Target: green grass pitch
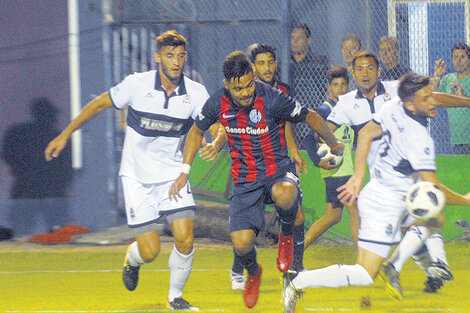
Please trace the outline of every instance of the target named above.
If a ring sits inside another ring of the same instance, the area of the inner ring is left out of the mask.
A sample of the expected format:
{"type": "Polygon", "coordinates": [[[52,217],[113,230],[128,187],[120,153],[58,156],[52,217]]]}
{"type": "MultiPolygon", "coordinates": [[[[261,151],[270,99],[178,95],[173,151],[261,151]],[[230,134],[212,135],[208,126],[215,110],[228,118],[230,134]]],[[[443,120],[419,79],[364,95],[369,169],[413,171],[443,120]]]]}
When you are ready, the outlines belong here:
{"type": "MultiPolygon", "coordinates": [[[[40,312],[47,313],[70,312],[82,313],[95,312],[169,312],[165,308],[169,276],[167,265],[171,244],[163,243],[162,252],[153,263],[145,265],[141,270],[139,286],[134,292],[128,292],[121,283],[121,270],[126,246],[89,247],[68,245],[52,246],[10,244],[0,244],[0,312],[40,312]]],[[[438,294],[427,295],[422,292],[425,276],[411,260],[406,263],[401,275],[401,280],[405,296],[403,301],[389,299],[380,280],[368,287],[330,288],[307,289],[303,298],[299,301],[296,312],[384,312],[388,313],[417,312],[429,313],[442,312],[470,312],[470,243],[454,242],[446,245],[447,254],[455,279],[444,286],[438,294]],[[361,300],[364,296],[370,299],[371,307],[361,308],[361,300]]],[[[185,298],[193,305],[201,308],[201,312],[282,312],[280,301],[281,293],[280,274],[275,265],[276,247],[258,249],[259,262],[264,266],[260,297],[257,305],[252,310],[244,307],[241,291],[230,290],[229,273],[232,260],[232,250],[230,245],[197,243],[193,271],[185,288],[185,298]]],[[[309,268],[317,268],[336,263],[353,263],[355,256],[355,248],[339,246],[330,247],[314,245],[305,252],[305,265],[309,268]]]]}

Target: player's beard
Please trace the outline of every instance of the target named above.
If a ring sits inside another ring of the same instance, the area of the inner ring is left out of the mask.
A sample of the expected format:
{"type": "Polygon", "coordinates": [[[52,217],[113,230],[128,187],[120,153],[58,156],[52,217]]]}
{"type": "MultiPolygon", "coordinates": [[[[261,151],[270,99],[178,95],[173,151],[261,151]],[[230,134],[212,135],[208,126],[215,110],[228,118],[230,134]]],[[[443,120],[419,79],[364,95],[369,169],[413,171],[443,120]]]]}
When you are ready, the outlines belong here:
{"type": "Polygon", "coordinates": [[[275,87],[276,83],[274,78],[270,81],[269,82],[263,79],[262,77],[258,76],[258,79],[264,83],[265,83],[273,87],[275,87]]]}
{"type": "Polygon", "coordinates": [[[163,73],[172,83],[177,84],[180,80],[182,76],[184,64],[178,76],[176,78],[173,74],[172,76],[171,73],[167,66],[163,63],[161,63],[162,71],[163,73]]]}
{"type": "Polygon", "coordinates": [[[377,80],[375,84],[370,87],[366,89],[367,88],[361,88],[362,90],[360,91],[364,94],[367,94],[371,92],[372,90],[378,86],[379,81],[377,80]]]}

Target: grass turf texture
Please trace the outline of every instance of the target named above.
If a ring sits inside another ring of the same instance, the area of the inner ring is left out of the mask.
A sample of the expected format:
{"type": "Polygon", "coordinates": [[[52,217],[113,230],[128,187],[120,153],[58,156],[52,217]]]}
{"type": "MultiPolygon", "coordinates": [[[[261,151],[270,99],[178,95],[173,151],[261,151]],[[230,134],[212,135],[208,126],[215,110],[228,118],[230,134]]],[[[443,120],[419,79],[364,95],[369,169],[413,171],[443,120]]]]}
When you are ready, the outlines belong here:
{"type": "MultiPolygon", "coordinates": [[[[20,245],[11,244],[0,244],[0,281],[0,312],[169,312],[165,308],[169,276],[167,264],[172,243],[163,243],[161,253],[153,263],[142,266],[138,288],[133,292],[128,292],[122,284],[121,275],[125,246],[111,246],[105,247],[20,245]]],[[[307,289],[303,299],[299,300],[297,312],[460,312],[470,312],[470,297],[468,291],[468,282],[470,278],[470,245],[461,241],[445,245],[455,279],[443,287],[439,294],[423,294],[425,275],[411,260],[406,263],[401,276],[405,298],[402,302],[389,299],[380,280],[368,287],[330,288],[307,289]],[[370,307],[363,304],[365,298],[370,301],[370,307]]],[[[229,271],[232,260],[232,249],[230,245],[214,245],[197,243],[193,271],[185,288],[185,298],[193,305],[201,308],[201,312],[281,312],[280,298],[281,294],[280,275],[275,263],[277,252],[276,247],[259,249],[259,260],[264,266],[260,298],[257,305],[251,310],[244,307],[241,292],[230,290],[229,271]]],[[[355,251],[353,247],[336,246],[332,247],[313,245],[305,252],[305,265],[309,268],[317,268],[336,263],[350,263],[354,261],[355,251]]]]}

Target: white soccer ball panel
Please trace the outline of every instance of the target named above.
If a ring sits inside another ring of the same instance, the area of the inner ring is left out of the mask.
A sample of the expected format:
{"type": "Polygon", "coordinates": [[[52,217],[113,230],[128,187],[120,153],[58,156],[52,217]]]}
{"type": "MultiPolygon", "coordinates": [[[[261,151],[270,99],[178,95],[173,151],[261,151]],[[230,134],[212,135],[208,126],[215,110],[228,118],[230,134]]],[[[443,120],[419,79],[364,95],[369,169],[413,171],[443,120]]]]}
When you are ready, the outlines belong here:
{"type": "Polygon", "coordinates": [[[409,213],[413,216],[418,219],[424,220],[428,220],[437,217],[441,213],[445,206],[445,202],[446,202],[444,193],[435,185],[433,183],[429,182],[422,181],[415,184],[410,188],[407,194],[406,199],[406,207],[409,213]]]}
{"type": "Polygon", "coordinates": [[[330,148],[327,144],[323,143],[321,143],[317,152],[317,153],[321,160],[322,159],[327,159],[331,157],[331,156],[335,157],[333,159],[329,161],[330,165],[342,164],[343,158],[342,156],[338,156],[331,153],[331,149],[330,148]]]}

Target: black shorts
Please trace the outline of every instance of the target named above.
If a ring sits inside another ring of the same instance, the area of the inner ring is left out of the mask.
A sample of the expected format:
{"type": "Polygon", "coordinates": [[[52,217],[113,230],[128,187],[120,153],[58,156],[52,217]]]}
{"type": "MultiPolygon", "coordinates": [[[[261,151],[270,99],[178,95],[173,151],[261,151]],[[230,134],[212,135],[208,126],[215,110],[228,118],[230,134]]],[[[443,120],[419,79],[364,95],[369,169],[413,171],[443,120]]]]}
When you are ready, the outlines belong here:
{"type": "Polygon", "coordinates": [[[351,176],[342,176],[340,177],[328,177],[324,178],[325,183],[326,199],[326,203],[330,203],[332,204],[334,208],[343,208],[343,204],[339,201],[338,196],[337,188],[343,185],[348,181],[351,176]]]}
{"type": "Polygon", "coordinates": [[[266,179],[264,182],[253,182],[238,184],[234,185],[233,195],[230,202],[229,211],[229,218],[230,232],[251,229],[257,234],[264,228],[265,208],[266,204],[273,204],[271,190],[273,185],[279,182],[291,182],[297,187],[299,200],[302,196],[299,180],[295,174],[291,172],[282,172],[266,179]]]}

